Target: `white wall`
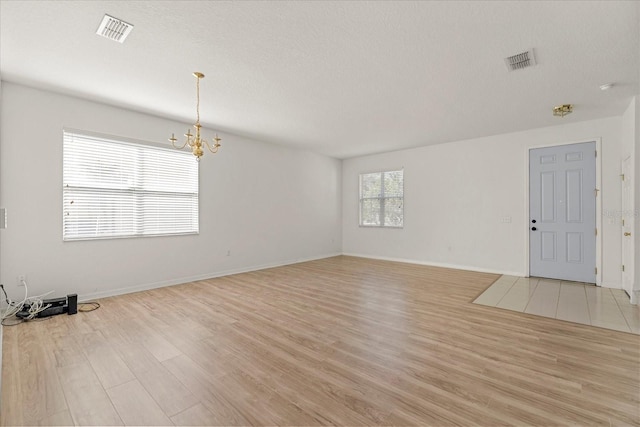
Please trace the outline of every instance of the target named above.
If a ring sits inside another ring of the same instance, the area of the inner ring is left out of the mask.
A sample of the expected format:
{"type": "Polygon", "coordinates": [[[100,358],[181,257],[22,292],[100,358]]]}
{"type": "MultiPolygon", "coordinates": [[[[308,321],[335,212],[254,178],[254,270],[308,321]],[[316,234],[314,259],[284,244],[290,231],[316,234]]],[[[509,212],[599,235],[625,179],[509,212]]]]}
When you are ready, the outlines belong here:
{"type": "MultiPolygon", "coordinates": [[[[16,297],[20,296],[16,280],[18,274],[26,274],[31,294],[54,290],[58,296],[74,292],[85,298],[130,291],[274,265],[333,255],[341,251],[341,161],[311,153],[258,142],[227,134],[221,134],[223,146],[217,155],[205,154],[200,165],[200,235],[71,242],[62,242],[62,128],[67,127],[155,142],[165,142],[172,132],[182,133],[189,125],[62,95],[3,82],[0,157],[0,206],[7,207],[9,226],[2,233],[0,248],[2,254],[0,279],[16,297]]],[[[204,129],[205,136],[213,136],[213,131],[204,129]]]]}
{"type": "MultiPolygon", "coordinates": [[[[526,176],[528,172],[527,160],[528,148],[561,143],[581,142],[602,138],[602,188],[600,193],[603,209],[619,210],[621,195],[619,179],[621,117],[610,118],[500,135],[344,160],[343,165],[343,253],[518,275],[527,275],[527,235],[528,225],[526,176]],[[400,168],[404,167],[405,193],[405,225],[403,229],[359,228],[358,223],[358,175],[363,172],[400,168]],[[502,217],[511,217],[511,223],[501,223],[502,217]]],[[[619,264],[621,252],[621,240],[618,226],[605,220],[602,227],[603,251],[603,286],[621,287],[621,274],[619,264]]]]}
{"type": "MultiPolygon", "coordinates": [[[[0,370],[1,372],[2,362],[2,356],[3,334],[3,327],[0,323],[0,370]]],[[[0,276],[1,278],[2,266],[2,253],[1,249],[3,238],[2,238],[4,230],[0,229],[0,276]]],[[[0,118],[2,114],[2,87],[3,83],[0,77],[0,118]]],[[[2,185],[1,162],[0,163],[0,202],[2,199],[2,188],[1,190],[2,185]]],[[[2,375],[0,371],[0,390],[1,390],[1,379],[2,375]]],[[[0,134],[0,148],[2,145],[2,139],[0,134]]],[[[1,202],[0,203],[0,207],[2,207],[1,202]]]]}
{"type": "Polygon", "coordinates": [[[635,163],[634,172],[635,176],[634,207],[635,220],[633,233],[635,233],[634,244],[635,251],[634,282],[635,295],[634,302],[638,303],[640,300],[640,94],[635,96],[635,140],[634,153],[635,163]]]}
{"type": "MultiPolygon", "coordinates": [[[[637,303],[640,299],[640,92],[635,96],[635,144],[634,149],[635,165],[634,169],[635,177],[634,207],[636,220],[634,226],[635,265],[634,270],[635,275],[634,280],[635,298],[632,299],[637,303]]],[[[640,26],[640,6],[636,10],[638,23],[640,26]]],[[[639,83],[640,81],[640,68],[638,71],[639,83]]],[[[640,48],[638,54],[640,57],[640,48]]]]}

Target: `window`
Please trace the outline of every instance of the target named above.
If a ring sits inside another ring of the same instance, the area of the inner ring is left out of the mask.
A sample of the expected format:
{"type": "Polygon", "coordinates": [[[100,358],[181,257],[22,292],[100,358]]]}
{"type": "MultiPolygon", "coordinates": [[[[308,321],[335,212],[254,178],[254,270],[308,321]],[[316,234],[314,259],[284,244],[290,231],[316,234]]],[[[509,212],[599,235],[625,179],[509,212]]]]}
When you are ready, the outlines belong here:
{"type": "Polygon", "coordinates": [[[177,150],[64,131],[63,139],[63,241],[127,237],[170,235],[198,233],[198,161],[189,153],[177,150]]]}
{"type": "Polygon", "coordinates": [[[385,227],[394,227],[399,228],[403,227],[403,170],[393,171],[370,173],[360,175],[360,226],[385,227]]]}

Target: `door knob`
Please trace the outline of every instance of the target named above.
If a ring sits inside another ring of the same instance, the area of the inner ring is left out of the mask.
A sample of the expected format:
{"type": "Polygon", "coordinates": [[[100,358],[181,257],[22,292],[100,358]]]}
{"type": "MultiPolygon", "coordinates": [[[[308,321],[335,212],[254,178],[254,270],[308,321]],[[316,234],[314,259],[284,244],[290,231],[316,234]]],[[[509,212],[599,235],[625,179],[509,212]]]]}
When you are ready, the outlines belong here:
{"type": "Polygon", "coordinates": [[[631,236],[631,232],[624,232],[624,236],[631,236]]]}

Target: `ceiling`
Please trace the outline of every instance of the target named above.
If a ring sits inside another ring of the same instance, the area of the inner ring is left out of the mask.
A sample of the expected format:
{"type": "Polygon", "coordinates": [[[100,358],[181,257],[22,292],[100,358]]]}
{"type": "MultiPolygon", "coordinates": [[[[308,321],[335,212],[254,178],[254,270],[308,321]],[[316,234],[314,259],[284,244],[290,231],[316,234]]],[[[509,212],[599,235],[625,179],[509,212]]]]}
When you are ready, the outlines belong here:
{"type": "Polygon", "coordinates": [[[638,93],[639,37],[638,2],[616,1],[495,2],[475,1],[386,2],[154,1],[1,1],[0,6],[0,76],[3,80],[66,93],[190,123],[195,120],[195,80],[191,73],[199,70],[207,76],[201,83],[201,122],[209,128],[343,158],[611,116],[621,115],[634,95],[638,93]],[[135,25],[124,45],[94,34],[105,13],[135,25]],[[509,73],[503,58],[533,48],[538,65],[509,73]],[[553,105],[574,103],[574,113],[561,119],[551,115],[553,105]],[[599,85],[615,82],[613,89],[601,92],[599,85]]]}

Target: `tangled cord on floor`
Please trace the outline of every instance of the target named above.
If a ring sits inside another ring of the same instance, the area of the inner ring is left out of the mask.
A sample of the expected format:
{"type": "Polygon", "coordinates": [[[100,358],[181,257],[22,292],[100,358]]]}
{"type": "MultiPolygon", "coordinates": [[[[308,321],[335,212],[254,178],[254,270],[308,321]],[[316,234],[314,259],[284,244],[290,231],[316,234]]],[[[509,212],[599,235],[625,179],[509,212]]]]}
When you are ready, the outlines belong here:
{"type": "MultiPolygon", "coordinates": [[[[18,302],[11,300],[8,296],[2,284],[0,284],[0,289],[4,295],[4,300],[8,306],[3,313],[0,308],[1,317],[0,324],[3,326],[14,326],[27,321],[40,321],[47,320],[51,317],[37,318],[37,314],[50,307],[50,304],[44,304],[43,296],[44,297],[54,292],[53,291],[40,295],[32,297],[28,297],[28,287],[25,280],[21,280],[21,284],[25,287],[25,291],[24,298],[18,302]],[[15,315],[23,310],[28,305],[28,316],[24,318],[19,318],[15,315]]],[[[83,302],[78,304],[78,312],[90,312],[100,308],[99,302],[83,302]]]]}

